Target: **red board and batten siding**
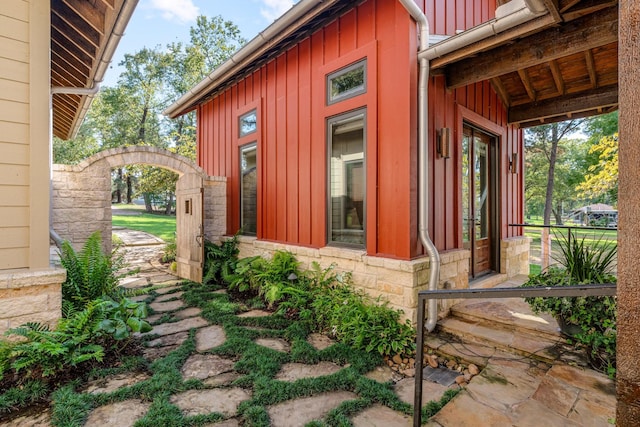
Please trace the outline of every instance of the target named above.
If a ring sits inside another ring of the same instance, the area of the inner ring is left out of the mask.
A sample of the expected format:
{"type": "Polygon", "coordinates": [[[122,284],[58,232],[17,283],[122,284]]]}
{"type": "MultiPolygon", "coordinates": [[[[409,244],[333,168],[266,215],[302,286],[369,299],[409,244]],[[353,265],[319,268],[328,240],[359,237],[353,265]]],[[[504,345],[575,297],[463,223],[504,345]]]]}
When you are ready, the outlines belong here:
{"type": "MultiPolygon", "coordinates": [[[[226,176],[228,185],[227,233],[235,233],[239,227],[239,146],[256,140],[258,148],[258,238],[314,247],[326,246],[327,161],[326,118],[362,107],[367,107],[367,253],[406,259],[421,255],[422,251],[417,239],[417,45],[415,24],[397,0],[369,0],[337,19],[226,90],[198,107],[198,163],[211,175],[226,176]],[[369,87],[365,94],[327,106],[325,100],[325,75],[350,64],[366,56],[369,87]],[[258,114],[257,133],[238,139],[238,117],[255,108],[258,114]]],[[[434,158],[435,131],[446,125],[455,130],[461,121],[455,102],[501,126],[506,123],[506,114],[488,83],[446,92],[443,78],[432,78],[430,91],[430,157],[434,159],[431,178],[433,214],[430,229],[437,247],[442,250],[461,248],[459,198],[459,169],[453,163],[459,156],[459,136],[456,132],[452,158],[446,160],[434,158]]],[[[479,24],[493,15],[496,1],[428,0],[427,9],[434,33],[450,33],[479,24]]],[[[519,174],[502,181],[503,224],[522,217],[519,206],[521,196],[517,194],[519,174]]],[[[519,131],[510,129],[502,140],[501,154],[506,160],[506,149],[521,144],[519,131]]],[[[503,226],[502,237],[508,236],[512,231],[503,226]]]]}

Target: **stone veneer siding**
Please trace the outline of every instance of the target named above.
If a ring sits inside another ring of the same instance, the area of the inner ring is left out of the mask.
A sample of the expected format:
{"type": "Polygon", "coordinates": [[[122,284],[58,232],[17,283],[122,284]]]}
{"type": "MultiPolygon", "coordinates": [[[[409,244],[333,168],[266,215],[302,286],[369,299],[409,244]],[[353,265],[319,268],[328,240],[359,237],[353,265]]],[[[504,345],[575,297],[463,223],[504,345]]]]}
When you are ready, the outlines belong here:
{"type": "MultiPolygon", "coordinates": [[[[333,247],[326,247],[318,249],[258,240],[254,238],[241,236],[239,240],[240,258],[258,255],[269,257],[277,250],[284,250],[294,254],[304,270],[309,268],[312,262],[317,261],[323,269],[335,263],[337,271],[348,271],[352,273],[354,287],[361,289],[374,298],[380,296],[388,300],[391,307],[403,310],[404,317],[415,323],[417,318],[417,293],[428,288],[429,270],[429,262],[428,258],[407,261],[366,255],[365,251],[333,247]]],[[[441,252],[441,271],[439,288],[459,289],[468,287],[468,265],[469,252],[464,250],[441,252]]],[[[447,300],[440,303],[439,313],[445,315],[451,304],[447,300]]]]}
{"type": "Polygon", "coordinates": [[[66,277],[66,271],[62,269],[49,269],[41,271],[25,270],[8,271],[0,273],[0,301],[2,301],[2,310],[0,310],[0,334],[11,328],[17,327],[28,322],[37,322],[54,327],[61,315],[61,285],[66,277]]]}
{"type": "Polygon", "coordinates": [[[531,238],[523,236],[519,237],[514,237],[505,239],[501,241],[500,249],[501,259],[501,273],[506,274],[508,278],[511,278],[518,275],[529,275],[529,255],[531,238]]]}
{"type": "MultiPolygon", "coordinates": [[[[318,262],[323,269],[335,263],[337,270],[352,272],[354,287],[361,289],[374,298],[380,296],[388,300],[391,307],[403,310],[405,318],[409,319],[415,324],[417,317],[418,292],[427,289],[430,271],[428,257],[408,261],[370,256],[363,251],[336,247],[312,248],[258,240],[252,237],[239,237],[240,257],[246,257],[258,255],[269,257],[277,250],[283,250],[293,253],[301,264],[302,269],[308,269],[313,261],[318,262]]],[[[439,289],[466,289],[470,286],[468,281],[470,252],[466,249],[441,252],[439,289]]],[[[529,245],[530,239],[526,237],[515,237],[501,241],[501,273],[505,274],[504,280],[520,274],[528,274],[529,245]]],[[[438,314],[440,318],[447,316],[451,307],[460,300],[438,300],[438,314]]]]}

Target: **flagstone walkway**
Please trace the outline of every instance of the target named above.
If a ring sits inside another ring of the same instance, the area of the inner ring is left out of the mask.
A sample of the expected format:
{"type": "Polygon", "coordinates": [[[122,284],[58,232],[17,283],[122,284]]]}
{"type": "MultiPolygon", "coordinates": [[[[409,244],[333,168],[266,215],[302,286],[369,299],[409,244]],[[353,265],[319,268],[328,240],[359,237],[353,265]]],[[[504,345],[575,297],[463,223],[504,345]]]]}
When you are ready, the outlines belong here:
{"type": "MultiPolygon", "coordinates": [[[[431,426],[457,427],[464,426],[608,426],[613,422],[615,414],[615,385],[607,377],[594,371],[561,363],[548,364],[476,345],[441,341],[441,346],[455,348],[461,358],[467,353],[467,363],[474,362],[485,368],[476,376],[460,380],[463,390],[432,419],[422,421],[431,426]]],[[[148,319],[153,325],[153,340],[147,341],[144,356],[151,360],[160,358],[179,348],[188,338],[190,331],[195,330],[195,351],[183,364],[181,372],[183,380],[201,380],[204,386],[172,395],[169,401],[185,415],[224,414],[224,421],[206,425],[212,427],[236,427],[244,424],[238,413],[239,404],[252,398],[253,391],[233,384],[242,374],[235,370],[236,361],[209,352],[227,341],[223,326],[209,324],[201,315],[200,308],[187,306],[182,298],[183,290],[178,280],[160,264],[147,258],[136,261],[140,271],[135,279],[127,282],[128,287],[140,287],[148,284],[161,285],[154,292],[149,304],[155,313],[148,319]]],[[[312,421],[322,419],[341,403],[359,398],[355,392],[342,390],[324,393],[285,401],[269,406],[267,410],[271,425],[276,427],[303,426],[312,421]]],[[[84,425],[94,427],[130,427],[150,409],[150,403],[135,398],[95,408],[84,425]]],[[[355,414],[349,421],[356,427],[391,427],[412,425],[412,417],[391,409],[379,402],[355,414]]],[[[274,379],[285,383],[339,373],[345,366],[326,361],[316,364],[284,363],[274,379]]],[[[403,378],[387,366],[380,366],[365,376],[377,381],[393,383],[392,391],[402,400],[413,405],[414,381],[411,377],[403,378]]],[[[136,373],[128,375],[117,375],[88,384],[85,393],[108,393],[147,380],[147,374],[136,373]]],[[[423,387],[423,404],[430,400],[438,400],[449,387],[460,388],[459,384],[442,385],[430,380],[429,372],[425,372],[423,387]]],[[[272,338],[266,334],[255,343],[288,355],[292,345],[283,338],[272,338]]],[[[47,426],[48,418],[45,413],[32,420],[21,419],[1,426],[47,426]]],[[[307,341],[318,351],[335,344],[327,336],[312,334],[307,341]]],[[[160,249],[138,246],[126,248],[143,258],[160,249]]],[[[238,315],[244,317],[263,317],[271,314],[261,310],[249,310],[238,315]]],[[[147,295],[140,295],[139,300],[147,299],[147,295]]]]}

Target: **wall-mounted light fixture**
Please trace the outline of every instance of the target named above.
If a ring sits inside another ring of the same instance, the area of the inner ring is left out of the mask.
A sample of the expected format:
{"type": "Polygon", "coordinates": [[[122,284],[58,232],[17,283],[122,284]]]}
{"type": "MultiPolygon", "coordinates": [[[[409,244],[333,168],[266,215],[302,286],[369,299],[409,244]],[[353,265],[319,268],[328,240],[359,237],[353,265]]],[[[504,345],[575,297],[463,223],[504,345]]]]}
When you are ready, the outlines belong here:
{"type": "Polygon", "coordinates": [[[518,170],[518,153],[512,153],[510,157],[509,158],[509,170],[512,174],[516,174],[518,170]]]}
{"type": "Polygon", "coordinates": [[[439,133],[437,144],[437,149],[439,156],[446,159],[450,157],[451,133],[450,128],[442,128],[439,133]]]}

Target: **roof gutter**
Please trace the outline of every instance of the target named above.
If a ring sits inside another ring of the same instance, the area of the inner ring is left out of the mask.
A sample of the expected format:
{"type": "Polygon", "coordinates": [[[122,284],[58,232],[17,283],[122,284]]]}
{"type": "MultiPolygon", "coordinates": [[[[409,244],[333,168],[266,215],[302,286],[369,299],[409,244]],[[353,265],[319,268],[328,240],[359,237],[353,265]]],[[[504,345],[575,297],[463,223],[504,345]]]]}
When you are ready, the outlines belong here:
{"type": "Polygon", "coordinates": [[[188,108],[191,103],[204,93],[208,92],[223,81],[226,76],[234,71],[236,67],[241,65],[249,56],[270,43],[270,42],[311,10],[322,4],[333,3],[336,1],[318,0],[302,0],[287,12],[240,49],[229,59],[215,69],[199,83],[187,92],[171,105],[164,110],[163,114],[171,118],[175,118],[184,112],[185,108],[188,108]]]}
{"type": "Polygon", "coordinates": [[[76,115],[69,137],[73,138],[76,134],[91,104],[93,98],[99,90],[99,88],[117,47],[124,33],[126,27],[137,5],[139,0],[125,0],[122,7],[115,22],[109,38],[101,55],[93,77],[91,87],[85,88],[56,87],[52,88],[51,94],[73,94],[86,96],[81,103],[80,111],[76,115]]]}
{"type": "MultiPolygon", "coordinates": [[[[418,195],[418,220],[420,240],[429,257],[430,274],[428,284],[428,290],[436,290],[439,282],[440,270],[440,256],[429,235],[428,227],[429,217],[429,176],[428,145],[428,113],[429,60],[425,58],[419,58],[418,111],[418,166],[419,172],[418,195]]],[[[419,52],[429,47],[429,24],[425,15],[413,0],[399,0],[412,17],[417,23],[419,30],[419,52]]],[[[428,303],[426,329],[430,332],[434,329],[437,321],[437,303],[436,299],[430,299],[428,303]]]]}
{"type": "Polygon", "coordinates": [[[467,46],[476,42],[496,35],[507,30],[532,20],[548,13],[548,10],[544,4],[544,0],[511,0],[511,1],[497,8],[495,13],[496,17],[493,19],[447,39],[430,47],[421,50],[419,54],[419,59],[424,59],[431,60],[443,56],[463,47],[467,46]]]}

